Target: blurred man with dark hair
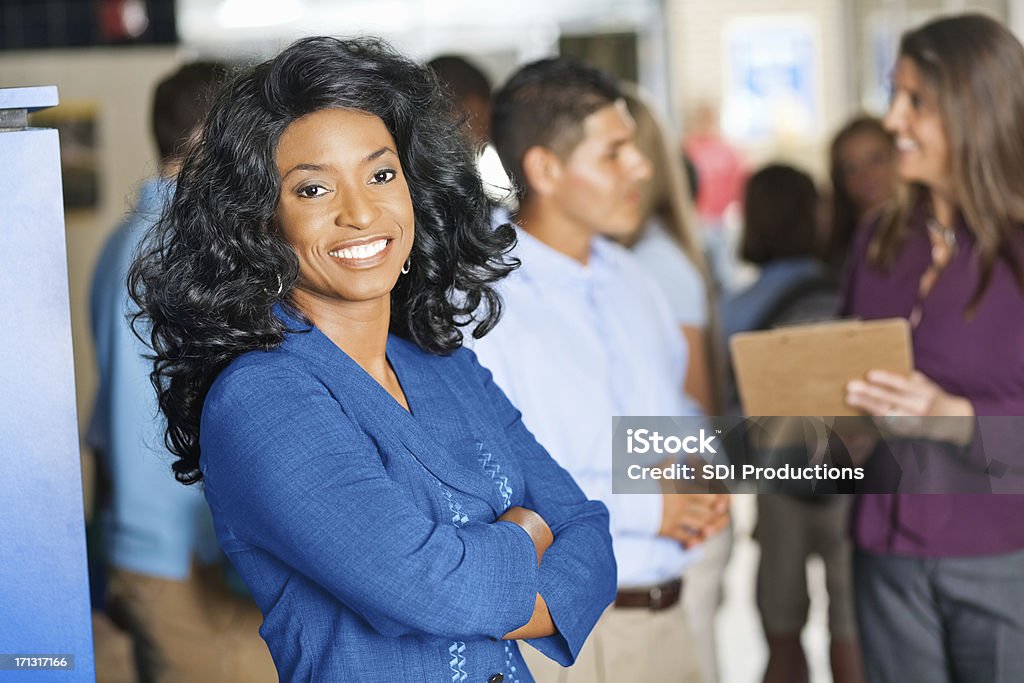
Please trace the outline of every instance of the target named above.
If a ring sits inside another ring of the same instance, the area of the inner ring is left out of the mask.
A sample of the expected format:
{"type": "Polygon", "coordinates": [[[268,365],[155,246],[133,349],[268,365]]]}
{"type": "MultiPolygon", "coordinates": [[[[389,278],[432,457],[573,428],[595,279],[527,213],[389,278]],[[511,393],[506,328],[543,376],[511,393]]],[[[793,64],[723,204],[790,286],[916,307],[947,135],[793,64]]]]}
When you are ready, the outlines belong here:
{"type": "Polygon", "coordinates": [[[151,128],[160,158],[161,174],[166,175],[165,170],[169,164],[174,164],[183,152],[208,109],[208,101],[214,87],[227,77],[227,67],[215,62],[193,62],[183,66],[159,83],[154,92],[151,113],[151,128]]]}
{"type": "Polygon", "coordinates": [[[724,497],[692,495],[616,495],[612,493],[612,416],[617,415],[695,415],[697,407],[683,392],[687,350],[662,293],[627,250],[603,237],[628,232],[640,221],[640,184],[651,176],[651,166],[635,145],[635,126],[614,80],[602,71],[571,59],[547,59],[522,67],[495,96],[492,134],[498,154],[514,179],[520,204],[515,219],[520,237],[514,253],[523,265],[501,284],[505,316],[492,332],[474,343],[481,360],[523,414],[524,422],[588,495],[608,504],[618,569],[618,598],[602,617],[571,670],[564,673],[535,657],[528,660],[537,681],[697,681],[696,662],[680,600],[683,568],[694,558],[690,549],[724,526],[728,518],[724,497]]]}
{"type": "Polygon", "coordinates": [[[468,129],[478,147],[485,145],[490,138],[491,101],[492,87],[490,81],[484,73],[465,58],[453,55],[442,55],[430,60],[426,65],[433,71],[447,91],[453,96],[459,114],[465,116],[468,129]]]}
{"type": "Polygon", "coordinates": [[[454,114],[461,120],[478,154],[477,165],[488,198],[496,204],[506,206],[512,201],[512,192],[506,175],[490,140],[492,84],[486,74],[467,59],[457,55],[441,55],[426,63],[453,99],[454,114]]]}
{"type": "Polygon", "coordinates": [[[234,595],[226,584],[209,511],[200,488],[180,485],[173,476],[149,372],[148,350],[131,331],[126,275],[131,259],[150,226],[157,221],[170,196],[182,156],[206,113],[210,91],[227,75],[224,65],[199,61],[184,66],[160,82],[153,98],[151,126],[160,156],[160,176],[142,183],[136,205],[107,241],[95,271],[91,294],[92,327],[100,380],[87,438],[110,482],[111,491],[101,513],[108,577],[106,604],[111,618],[128,632],[140,682],[204,683],[210,681],[246,683],[277,680],[275,668],[258,630],[263,619],[253,602],[234,595]]]}

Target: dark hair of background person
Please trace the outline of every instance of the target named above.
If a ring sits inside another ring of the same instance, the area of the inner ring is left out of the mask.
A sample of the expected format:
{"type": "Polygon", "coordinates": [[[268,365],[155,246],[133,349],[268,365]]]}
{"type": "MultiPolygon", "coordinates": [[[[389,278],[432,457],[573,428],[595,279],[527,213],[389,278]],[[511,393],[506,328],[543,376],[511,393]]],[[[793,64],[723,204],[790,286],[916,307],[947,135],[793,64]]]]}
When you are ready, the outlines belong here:
{"type": "MultiPolygon", "coordinates": [[[[1024,273],[1015,244],[1024,220],[1024,114],[1024,47],[1007,28],[994,19],[978,14],[964,14],[933,21],[902,35],[897,57],[909,59],[936,92],[951,159],[953,188],[957,203],[975,238],[981,277],[964,314],[970,317],[988,287],[996,260],[1003,258],[1024,290],[1024,273]]],[[[904,242],[911,213],[927,210],[928,189],[915,184],[902,206],[884,219],[870,246],[869,259],[883,269],[891,263],[904,242]]]]}
{"type": "Polygon", "coordinates": [[[147,329],[155,357],[151,379],[167,421],[166,444],[180,458],[172,465],[177,479],[186,484],[200,481],[200,418],[205,396],[217,374],[234,358],[249,351],[273,349],[283,341],[287,329],[271,308],[280,303],[302,318],[288,300],[299,274],[298,258],[280,234],[275,219],[281,184],[275,158],[279,137],[292,122],[309,113],[333,107],[361,111],[380,117],[394,139],[414,207],[415,231],[410,273],[401,277],[392,291],[391,331],[432,353],[445,354],[459,347],[464,336],[459,327],[476,323],[472,333],[478,337],[490,330],[500,317],[501,305],[492,283],[511,272],[518,262],[505,256],[516,241],[512,226],[490,229],[489,209],[470,150],[432,73],[376,39],[341,40],[318,36],[299,40],[274,58],[238,76],[218,92],[201,131],[201,143],[188,148],[172,203],[149,235],[129,274],[129,290],[141,310],[134,322],[138,334],[147,329]]]}
{"type": "Polygon", "coordinates": [[[151,126],[161,162],[165,164],[183,151],[186,144],[206,114],[215,88],[227,79],[229,69],[226,64],[209,61],[200,61],[185,64],[172,74],[160,81],[154,93],[151,114],[151,126]]]}
{"type": "Polygon", "coordinates": [[[443,55],[430,60],[426,65],[435,73],[443,88],[454,98],[453,111],[459,121],[467,126],[467,131],[477,147],[481,147],[490,139],[491,107],[492,86],[486,75],[478,68],[463,57],[451,55],[443,55]]]}
{"type": "Polygon", "coordinates": [[[693,201],[696,201],[700,191],[700,180],[698,170],[690,157],[683,152],[681,156],[685,169],[688,188],[693,201]]]}
{"type": "Polygon", "coordinates": [[[494,145],[504,167],[510,174],[521,204],[528,196],[522,164],[526,151],[535,146],[546,147],[564,160],[583,138],[583,122],[588,116],[620,99],[621,94],[614,78],[601,70],[572,58],[550,58],[531,63],[518,70],[494,96],[491,132],[494,145]]]}
{"type": "Polygon", "coordinates": [[[463,57],[454,55],[441,55],[430,60],[427,65],[450,92],[458,98],[473,96],[490,99],[493,87],[484,72],[463,57]]]}
{"type": "MultiPolygon", "coordinates": [[[[667,232],[709,284],[710,274],[695,228],[695,219],[686,168],[674,147],[670,145],[665,134],[668,127],[635,85],[622,84],[622,95],[636,126],[636,145],[652,164],[653,172],[650,180],[644,184],[641,193],[641,204],[645,218],[655,216],[661,221],[667,232]]],[[[629,241],[634,243],[642,234],[646,226],[641,226],[629,241]]]]}
{"type": "Polygon", "coordinates": [[[746,261],[758,265],[789,258],[814,257],[819,256],[818,192],[810,175],[788,165],[770,164],[755,172],[747,182],[743,200],[743,231],[739,254],[746,261]]]}
{"type": "Polygon", "coordinates": [[[876,135],[895,155],[895,143],[893,137],[884,127],[882,121],[872,116],[862,115],[851,120],[836,133],[830,146],[830,175],[833,191],[831,204],[832,216],[828,238],[823,255],[827,263],[840,263],[844,261],[861,218],[860,209],[850,195],[839,155],[843,146],[851,139],[860,135],[876,135]]]}

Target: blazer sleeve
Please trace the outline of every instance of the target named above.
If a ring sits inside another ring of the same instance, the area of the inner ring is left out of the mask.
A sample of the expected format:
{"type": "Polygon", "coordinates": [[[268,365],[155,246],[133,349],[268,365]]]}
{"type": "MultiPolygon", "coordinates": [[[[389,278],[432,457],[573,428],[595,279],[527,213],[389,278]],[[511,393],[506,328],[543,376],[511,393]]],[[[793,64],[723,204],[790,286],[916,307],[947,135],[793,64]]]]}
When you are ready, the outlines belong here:
{"type": "Polygon", "coordinates": [[[527,641],[541,652],[564,666],[572,664],[597,621],[616,594],[616,567],[609,528],[609,513],[604,503],[588,499],[567,471],[557,464],[523,424],[520,413],[493,381],[490,371],[480,365],[472,351],[466,350],[482,380],[488,404],[494,407],[509,442],[512,454],[519,460],[526,483],[524,505],[540,514],[552,529],[554,541],[541,562],[538,593],[544,598],[559,633],[554,636],[527,641]]]}
{"type": "Polygon", "coordinates": [[[409,501],[409,497],[385,471],[377,445],[347,417],[329,390],[300,367],[250,364],[225,370],[208,393],[202,419],[202,459],[208,499],[219,520],[239,541],[265,551],[313,581],[357,613],[383,635],[429,634],[462,639],[485,637],[498,638],[528,622],[533,611],[539,571],[533,544],[527,532],[511,522],[471,523],[461,528],[432,520],[409,501]]]}

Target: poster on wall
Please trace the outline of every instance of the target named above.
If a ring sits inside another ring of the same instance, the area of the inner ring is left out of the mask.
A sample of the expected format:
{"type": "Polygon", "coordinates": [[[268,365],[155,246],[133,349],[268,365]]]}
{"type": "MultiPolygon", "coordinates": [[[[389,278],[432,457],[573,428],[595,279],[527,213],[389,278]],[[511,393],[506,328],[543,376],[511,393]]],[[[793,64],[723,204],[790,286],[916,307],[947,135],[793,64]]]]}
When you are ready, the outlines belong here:
{"type": "Polygon", "coordinates": [[[821,136],[823,115],[818,51],[819,33],[817,23],[812,15],[790,15],[754,16],[738,17],[728,23],[723,34],[725,61],[722,118],[722,130],[729,139],[745,144],[756,144],[779,138],[812,139],[821,136]]]}
{"type": "Polygon", "coordinates": [[[64,204],[64,210],[95,209],[99,201],[99,155],[97,134],[98,128],[98,104],[90,101],[64,102],[57,107],[32,114],[30,125],[57,129],[59,138],[64,204]]]}

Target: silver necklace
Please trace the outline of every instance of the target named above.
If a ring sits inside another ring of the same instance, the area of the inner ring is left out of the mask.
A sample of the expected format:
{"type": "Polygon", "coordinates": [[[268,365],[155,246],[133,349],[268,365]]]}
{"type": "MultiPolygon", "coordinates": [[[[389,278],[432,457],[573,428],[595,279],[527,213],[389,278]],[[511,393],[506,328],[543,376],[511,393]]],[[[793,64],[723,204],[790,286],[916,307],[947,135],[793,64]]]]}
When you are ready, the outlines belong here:
{"type": "Polygon", "coordinates": [[[956,251],[957,243],[955,230],[944,225],[934,218],[930,216],[926,221],[926,225],[930,233],[941,241],[944,247],[933,243],[932,250],[932,260],[940,269],[944,267],[956,251]]]}
{"type": "Polygon", "coordinates": [[[951,250],[955,248],[957,244],[956,233],[954,229],[946,226],[941,223],[933,217],[929,217],[925,222],[930,233],[941,239],[946,246],[951,250]]]}

